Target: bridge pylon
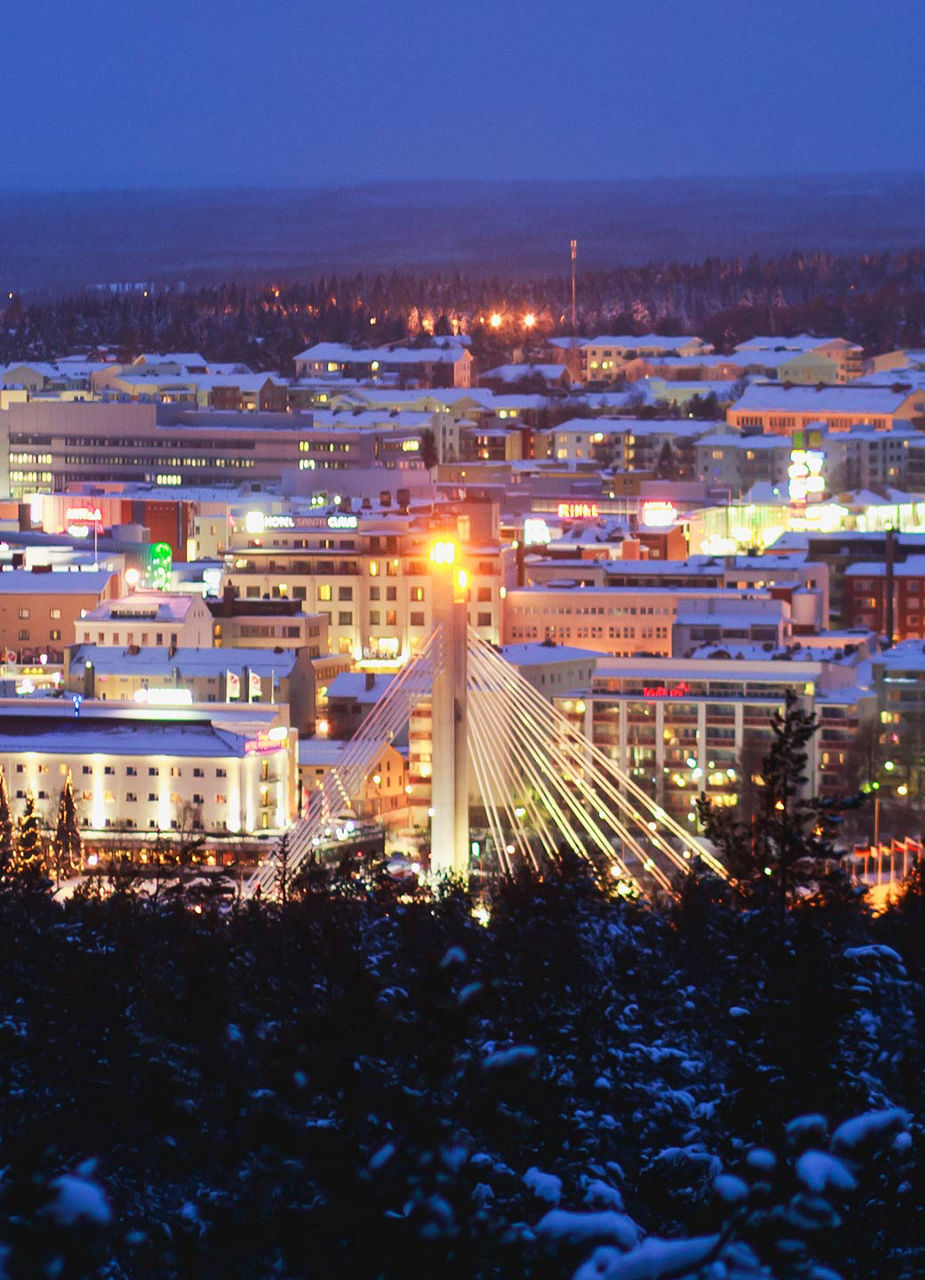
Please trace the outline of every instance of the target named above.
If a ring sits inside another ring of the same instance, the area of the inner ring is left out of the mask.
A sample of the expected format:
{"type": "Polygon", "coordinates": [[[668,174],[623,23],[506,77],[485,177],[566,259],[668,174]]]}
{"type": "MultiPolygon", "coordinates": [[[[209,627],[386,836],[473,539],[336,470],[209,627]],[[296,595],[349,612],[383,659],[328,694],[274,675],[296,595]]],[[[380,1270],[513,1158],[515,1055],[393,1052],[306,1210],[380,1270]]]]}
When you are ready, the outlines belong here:
{"type": "Polygon", "coordinates": [[[437,541],[431,551],[434,624],[440,635],[441,655],[434,671],[431,696],[432,766],[431,871],[436,876],[448,874],[466,880],[469,869],[468,696],[468,584],[466,572],[458,566],[455,543],[437,541]]]}

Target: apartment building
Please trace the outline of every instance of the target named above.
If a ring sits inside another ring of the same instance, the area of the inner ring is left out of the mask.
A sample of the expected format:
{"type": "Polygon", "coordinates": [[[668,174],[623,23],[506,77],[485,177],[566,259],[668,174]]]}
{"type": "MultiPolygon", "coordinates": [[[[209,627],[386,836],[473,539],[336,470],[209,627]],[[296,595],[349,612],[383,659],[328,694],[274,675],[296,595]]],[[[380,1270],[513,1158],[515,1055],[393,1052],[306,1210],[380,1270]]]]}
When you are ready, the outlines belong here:
{"type": "Polygon", "coordinates": [[[154,591],[138,591],[129,596],[104,601],[76,621],[74,639],[80,644],[108,647],[125,647],[212,648],[212,615],[201,597],[154,591]]]}
{"type": "Polygon", "coordinates": [[[467,388],[473,386],[473,357],[466,347],[449,341],[444,345],[416,348],[390,347],[358,349],[342,343],[328,342],[318,343],[295,356],[295,372],[298,379],[322,376],[379,380],[388,378],[413,384],[467,388]]]}
{"type": "MultiPolygon", "coordinates": [[[[724,588],[632,587],[584,587],[561,584],[518,588],[507,592],[504,613],[504,644],[549,640],[560,644],[575,645],[613,656],[647,655],[668,657],[673,653],[672,632],[679,610],[699,600],[715,599],[719,606],[743,601],[742,591],[724,588]]],[[[766,621],[749,622],[749,633],[757,627],[754,637],[776,642],[789,639],[792,627],[788,603],[774,600],[770,592],[757,590],[743,597],[752,603],[766,601],[766,621]]]]}
{"type": "MultiPolygon", "coordinates": [[[[888,592],[886,563],[876,562],[849,564],[844,573],[844,605],[846,626],[866,629],[881,635],[886,633],[888,624],[887,615],[888,592]]],[[[925,639],[925,554],[912,554],[894,564],[892,593],[893,615],[893,636],[896,640],[925,639]]]]}
{"type": "Polygon", "coordinates": [[[735,358],[745,361],[748,372],[770,357],[776,357],[774,373],[778,380],[815,385],[820,382],[843,383],[860,377],[865,369],[863,348],[845,339],[834,337],[819,337],[803,334],[792,338],[757,336],[735,346],[735,358]]]}
{"type": "Polygon", "coordinates": [[[30,664],[58,664],[63,662],[65,649],[73,641],[76,629],[84,618],[116,598],[119,588],[119,575],[108,570],[52,571],[43,566],[30,569],[8,569],[0,573],[0,649],[7,663],[30,664]]]}
{"type": "Polygon", "coordinates": [[[925,391],[907,387],[897,390],[885,387],[854,382],[847,386],[789,386],[767,383],[755,383],[748,386],[741,397],[727,410],[726,417],[729,424],[740,429],[768,434],[787,435],[824,423],[830,432],[849,431],[852,427],[867,426],[880,430],[889,430],[897,423],[905,424],[925,414],[925,391]]]}
{"type": "Polygon", "coordinates": [[[579,375],[582,382],[614,382],[621,376],[623,365],[629,361],[641,358],[654,358],[675,355],[685,357],[711,354],[715,348],[694,335],[670,336],[652,333],[636,337],[632,335],[600,336],[579,341],[579,375]]]}
{"type": "MultiPolygon", "coordinates": [[[[808,794],[842,793],[853,784],[851,750],[861,726],[875,723],[876,695],[856,687],[854,667],[791,654],[761,659],[688,658],[600,661],[579,717],[588,736],[676,819],[689,821],[694,829],[696,799],[702,791],[720,805],[735,805],[745,778],[758,771],[763,756],[772,741],[771,716],[783,707],[787,690],[796,689],[806,710],[819,712],[822,727],[809,746],[808,794]]],[[[574,718],[577,714],[575,699],[564,699],[562,709],[574,718]]]]}

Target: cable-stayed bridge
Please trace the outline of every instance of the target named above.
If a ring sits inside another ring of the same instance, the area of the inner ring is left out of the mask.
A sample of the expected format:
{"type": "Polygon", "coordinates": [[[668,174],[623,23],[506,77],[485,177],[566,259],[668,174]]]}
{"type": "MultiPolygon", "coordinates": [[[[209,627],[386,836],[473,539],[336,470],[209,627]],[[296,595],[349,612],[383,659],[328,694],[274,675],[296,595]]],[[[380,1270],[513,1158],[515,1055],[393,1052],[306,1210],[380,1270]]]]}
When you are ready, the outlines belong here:
{"type": "MultiPolygon", "coordinates": [[[[434,623],[415,658],[406,665],[346,747],[343,760],[325,776],[322,787],[310,796],[306,812],[289,833],[287,873],[294,876],[312,853],[326,843],[380,757],[383,745],[398,737],[420,701],[430,701],[432,733],[431,869],[434,874],[469,875],[470,808],[474,800],[492,837],[503,870],[511,871],[520,860],[537,868],[566,848],[589,862],[598,878],[612,877],[623,892],[648,896],[659,890],[670,893],[677,872],[689,870],[695,857],[725,878],[725,868],[493,648],[468,626],[465,573],[456,569],[453,544],[437,543],[433,553],[434,623]]],[[[276,856],[271,856],[252,878],[249,891],[273,894],[279,875],[276,856]]]]}

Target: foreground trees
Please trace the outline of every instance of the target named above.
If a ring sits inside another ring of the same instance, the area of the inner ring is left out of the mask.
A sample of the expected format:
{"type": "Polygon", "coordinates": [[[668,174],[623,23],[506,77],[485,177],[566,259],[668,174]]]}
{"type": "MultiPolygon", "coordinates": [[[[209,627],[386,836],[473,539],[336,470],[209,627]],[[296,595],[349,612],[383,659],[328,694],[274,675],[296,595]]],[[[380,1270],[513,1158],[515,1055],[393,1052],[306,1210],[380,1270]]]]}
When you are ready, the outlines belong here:
{"type": "Polygon", "coordinates": [[[419,902],[377,877],[293,883],[286,905],[157,902],[122,892],[57,901],[8,886],[0,894],[0,1128],[0,1239],[9,1276],[255,1277],[444,1275],[448,1277],[752,1277],[812,1280],[913,1277],[925,1268],[919,1121],[925,1073],[920,885],[912,883],[902,905],[878,918],[811,902],[785,913],[783,947],[764,945],[777,930],[775,905],[743,907],[727,887],[706,877],[690,879],[679,902],[655,908],[603,897],[577,861],[540,881],[528,875],[499,884],[484,927],[461,891],[419,902]]]}

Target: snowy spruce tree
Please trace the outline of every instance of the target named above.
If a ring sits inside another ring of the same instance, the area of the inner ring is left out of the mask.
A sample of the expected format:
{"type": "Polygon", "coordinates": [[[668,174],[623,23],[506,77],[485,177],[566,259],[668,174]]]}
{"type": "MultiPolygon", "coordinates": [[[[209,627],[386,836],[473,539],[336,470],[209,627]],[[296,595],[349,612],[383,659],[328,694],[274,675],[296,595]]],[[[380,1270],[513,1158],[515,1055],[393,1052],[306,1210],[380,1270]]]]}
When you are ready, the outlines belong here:
{"type": "Polygon", "coordinates": [[[55,831],[52,843],[56,879],[73,874],[81,865],[82,840],[77,819],[71,776],[68,774],[61,792],[55,831]]]}
{"type": "Polygon", "coordinates": [[[30,793],[26,797],[24,810],[19,820],[16,841],[16,862],[22,871],[41,871],[43,867],[44,852],[40,822],[36,809],[34,796],[30,793]]]}
{"type": "Polygon", "coordinates": [[[721,850],[723,860],[747,898],[774,904],[780,921],[793,894],[798,890],[833,892],[844,889],[844,878],[838,865],[839,855],[834,846],[832,814],[819,800],[806,796],[809,745],[818,727],[815,714],[804,710],[795,691],[788,689],[784,709],[775,711],[771,723],[773,741],[763,760],[757,786],[758,804],[750,823],[743,821],[738,811],[718,807],[703,792],[698,801],[698,815],[708,838],[721,850]]]}
{"type": "Polygon", "coordinates": [[[0,876],[5,875],[13,864],[15,852],[14,831],[14,825],[9,804],[4,772],[0,768],[0,876]]]}

